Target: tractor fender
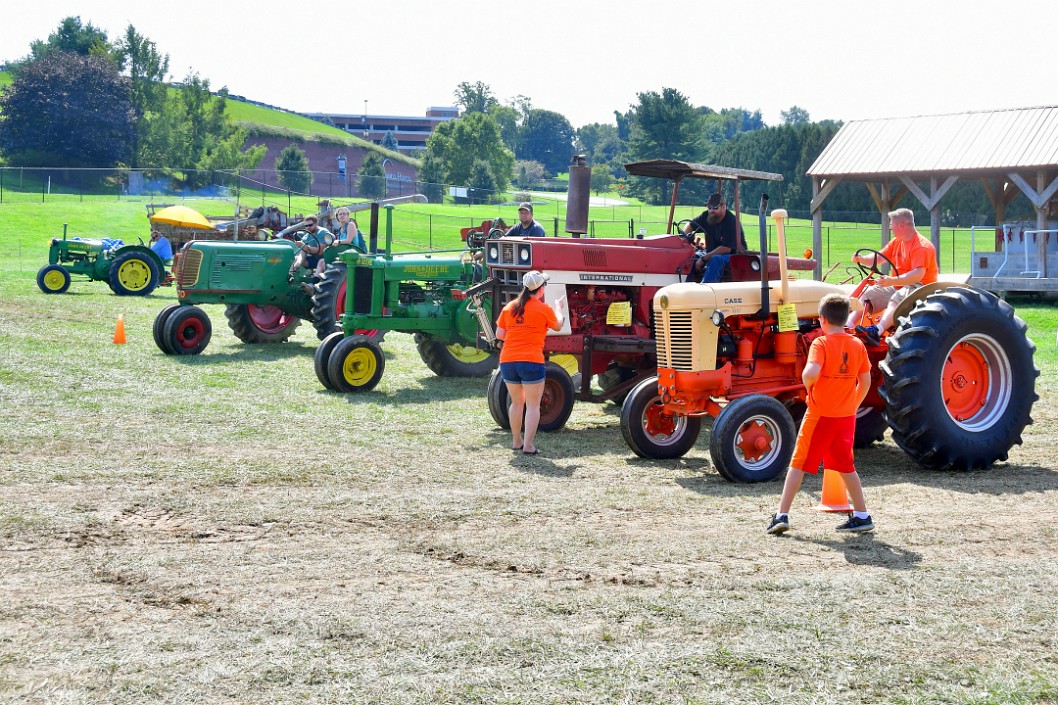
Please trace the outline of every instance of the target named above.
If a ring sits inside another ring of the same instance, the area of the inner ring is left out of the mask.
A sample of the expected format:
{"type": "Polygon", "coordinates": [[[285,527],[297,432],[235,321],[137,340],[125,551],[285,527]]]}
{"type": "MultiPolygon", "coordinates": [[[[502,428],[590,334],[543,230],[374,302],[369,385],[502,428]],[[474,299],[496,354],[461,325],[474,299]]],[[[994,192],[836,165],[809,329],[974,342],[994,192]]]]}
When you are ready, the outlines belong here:
{"type": "Polygon", "coordinates": [[[906,297],[894,310],[894,322],[898,322],[902,317],[906,317],[919,301],[924,299],[932,293],[956,287],[969,288],[966,275],[953,275],[953,277],[921,286],[906,297]]]}

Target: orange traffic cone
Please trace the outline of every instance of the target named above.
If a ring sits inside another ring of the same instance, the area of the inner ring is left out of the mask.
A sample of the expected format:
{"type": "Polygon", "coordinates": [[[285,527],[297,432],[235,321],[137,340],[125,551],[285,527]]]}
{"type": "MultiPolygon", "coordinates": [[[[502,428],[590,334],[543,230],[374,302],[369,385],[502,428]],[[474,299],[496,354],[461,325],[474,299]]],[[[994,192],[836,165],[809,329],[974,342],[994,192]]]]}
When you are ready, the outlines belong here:
{"type": "Polygon", "coordinates": [[[123,314],[119,314],[117,319],[113,341],[114,344],[126,344],[126,335],[123,314]]]}
{"type": "Polygon", "coordinates": [[[838,472],[824,468],[823,477],[822,494],[820,504],[815,507],[817,511],[848,513],[853,511],[853,507],[849,503],[845,483],[838,472]]]}

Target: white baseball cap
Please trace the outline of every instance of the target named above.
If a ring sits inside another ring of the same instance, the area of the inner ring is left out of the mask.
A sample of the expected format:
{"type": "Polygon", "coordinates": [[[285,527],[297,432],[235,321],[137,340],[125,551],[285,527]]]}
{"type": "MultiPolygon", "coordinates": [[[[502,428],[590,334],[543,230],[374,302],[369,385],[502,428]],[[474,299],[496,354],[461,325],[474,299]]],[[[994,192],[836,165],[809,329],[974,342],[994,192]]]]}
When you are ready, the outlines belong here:
{"type": "Polygon", "coordinates": [[[526,273],[523,277],[523,285],[530,291],[535,291],[545,284],[550,279],[550,275],[534,270],[526,273]]]}

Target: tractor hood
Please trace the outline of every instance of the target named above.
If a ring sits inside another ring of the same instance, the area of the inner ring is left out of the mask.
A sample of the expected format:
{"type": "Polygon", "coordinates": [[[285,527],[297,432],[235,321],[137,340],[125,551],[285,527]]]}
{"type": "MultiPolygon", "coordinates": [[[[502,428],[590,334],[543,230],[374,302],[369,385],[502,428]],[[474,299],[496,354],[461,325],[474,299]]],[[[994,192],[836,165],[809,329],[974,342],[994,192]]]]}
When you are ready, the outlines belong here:
{"type": "MultiPolygon", "coordinates": [[[[761,284],[754,282],[733,282],[708,284],[685,283],[669,285],[657,292],[654,299],[654,309],[656,313],[677,311],[702,310],[708,315],[715,310],[719,310],[726,316],[749,316],[758,312],[761,306],[761,284]]],[[[819,301],[829,293],[851,294],[853,286],[832,284],[804,279],[796,279],[788,282],[789,302],[795,304],[798,318],[812,318],[818,316],[819,301]]],[[[780,281],[771,281],[770,311],[775,312],[781,302],[780,281]]]]}

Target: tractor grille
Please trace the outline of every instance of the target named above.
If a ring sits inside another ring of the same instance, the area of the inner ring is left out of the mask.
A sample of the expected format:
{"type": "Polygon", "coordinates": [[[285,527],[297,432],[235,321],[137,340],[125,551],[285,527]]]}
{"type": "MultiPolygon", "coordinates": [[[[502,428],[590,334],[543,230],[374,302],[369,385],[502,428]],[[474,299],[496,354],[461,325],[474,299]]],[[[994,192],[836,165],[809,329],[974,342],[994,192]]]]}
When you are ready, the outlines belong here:
{"type": "Polygon", "coordinates": [[[252,271],[256,265],[259,268],[263,266],[265,258],[261,255],[237,255],[227,254],[220,258],[214,257],[210,276],[210,289],[217,289],[231,288],[227,281],[226,274],[236,272],[243,273],[252,271]]]}
{"type": "Polygon", "coordinates": [[[606,250],[599,248],[583,248],[583,265],[589,269],[607,269],[607,261],[606,250]]]}
{"type": "Polygon", "coordinates": [[[183,254],[179,257],[179,271],[177,275],[177,285],[181,288],[193,288],[198,280],[203,257],[202,251],[194,248],[187,248],[183,254]]]}
{"type": "Polygon", "coordinates": [[[659,365],[683,371],[693,371],[693,330],[692,311],[677,311],[664,314],[657,318],[657,352],[659,365]]]}

